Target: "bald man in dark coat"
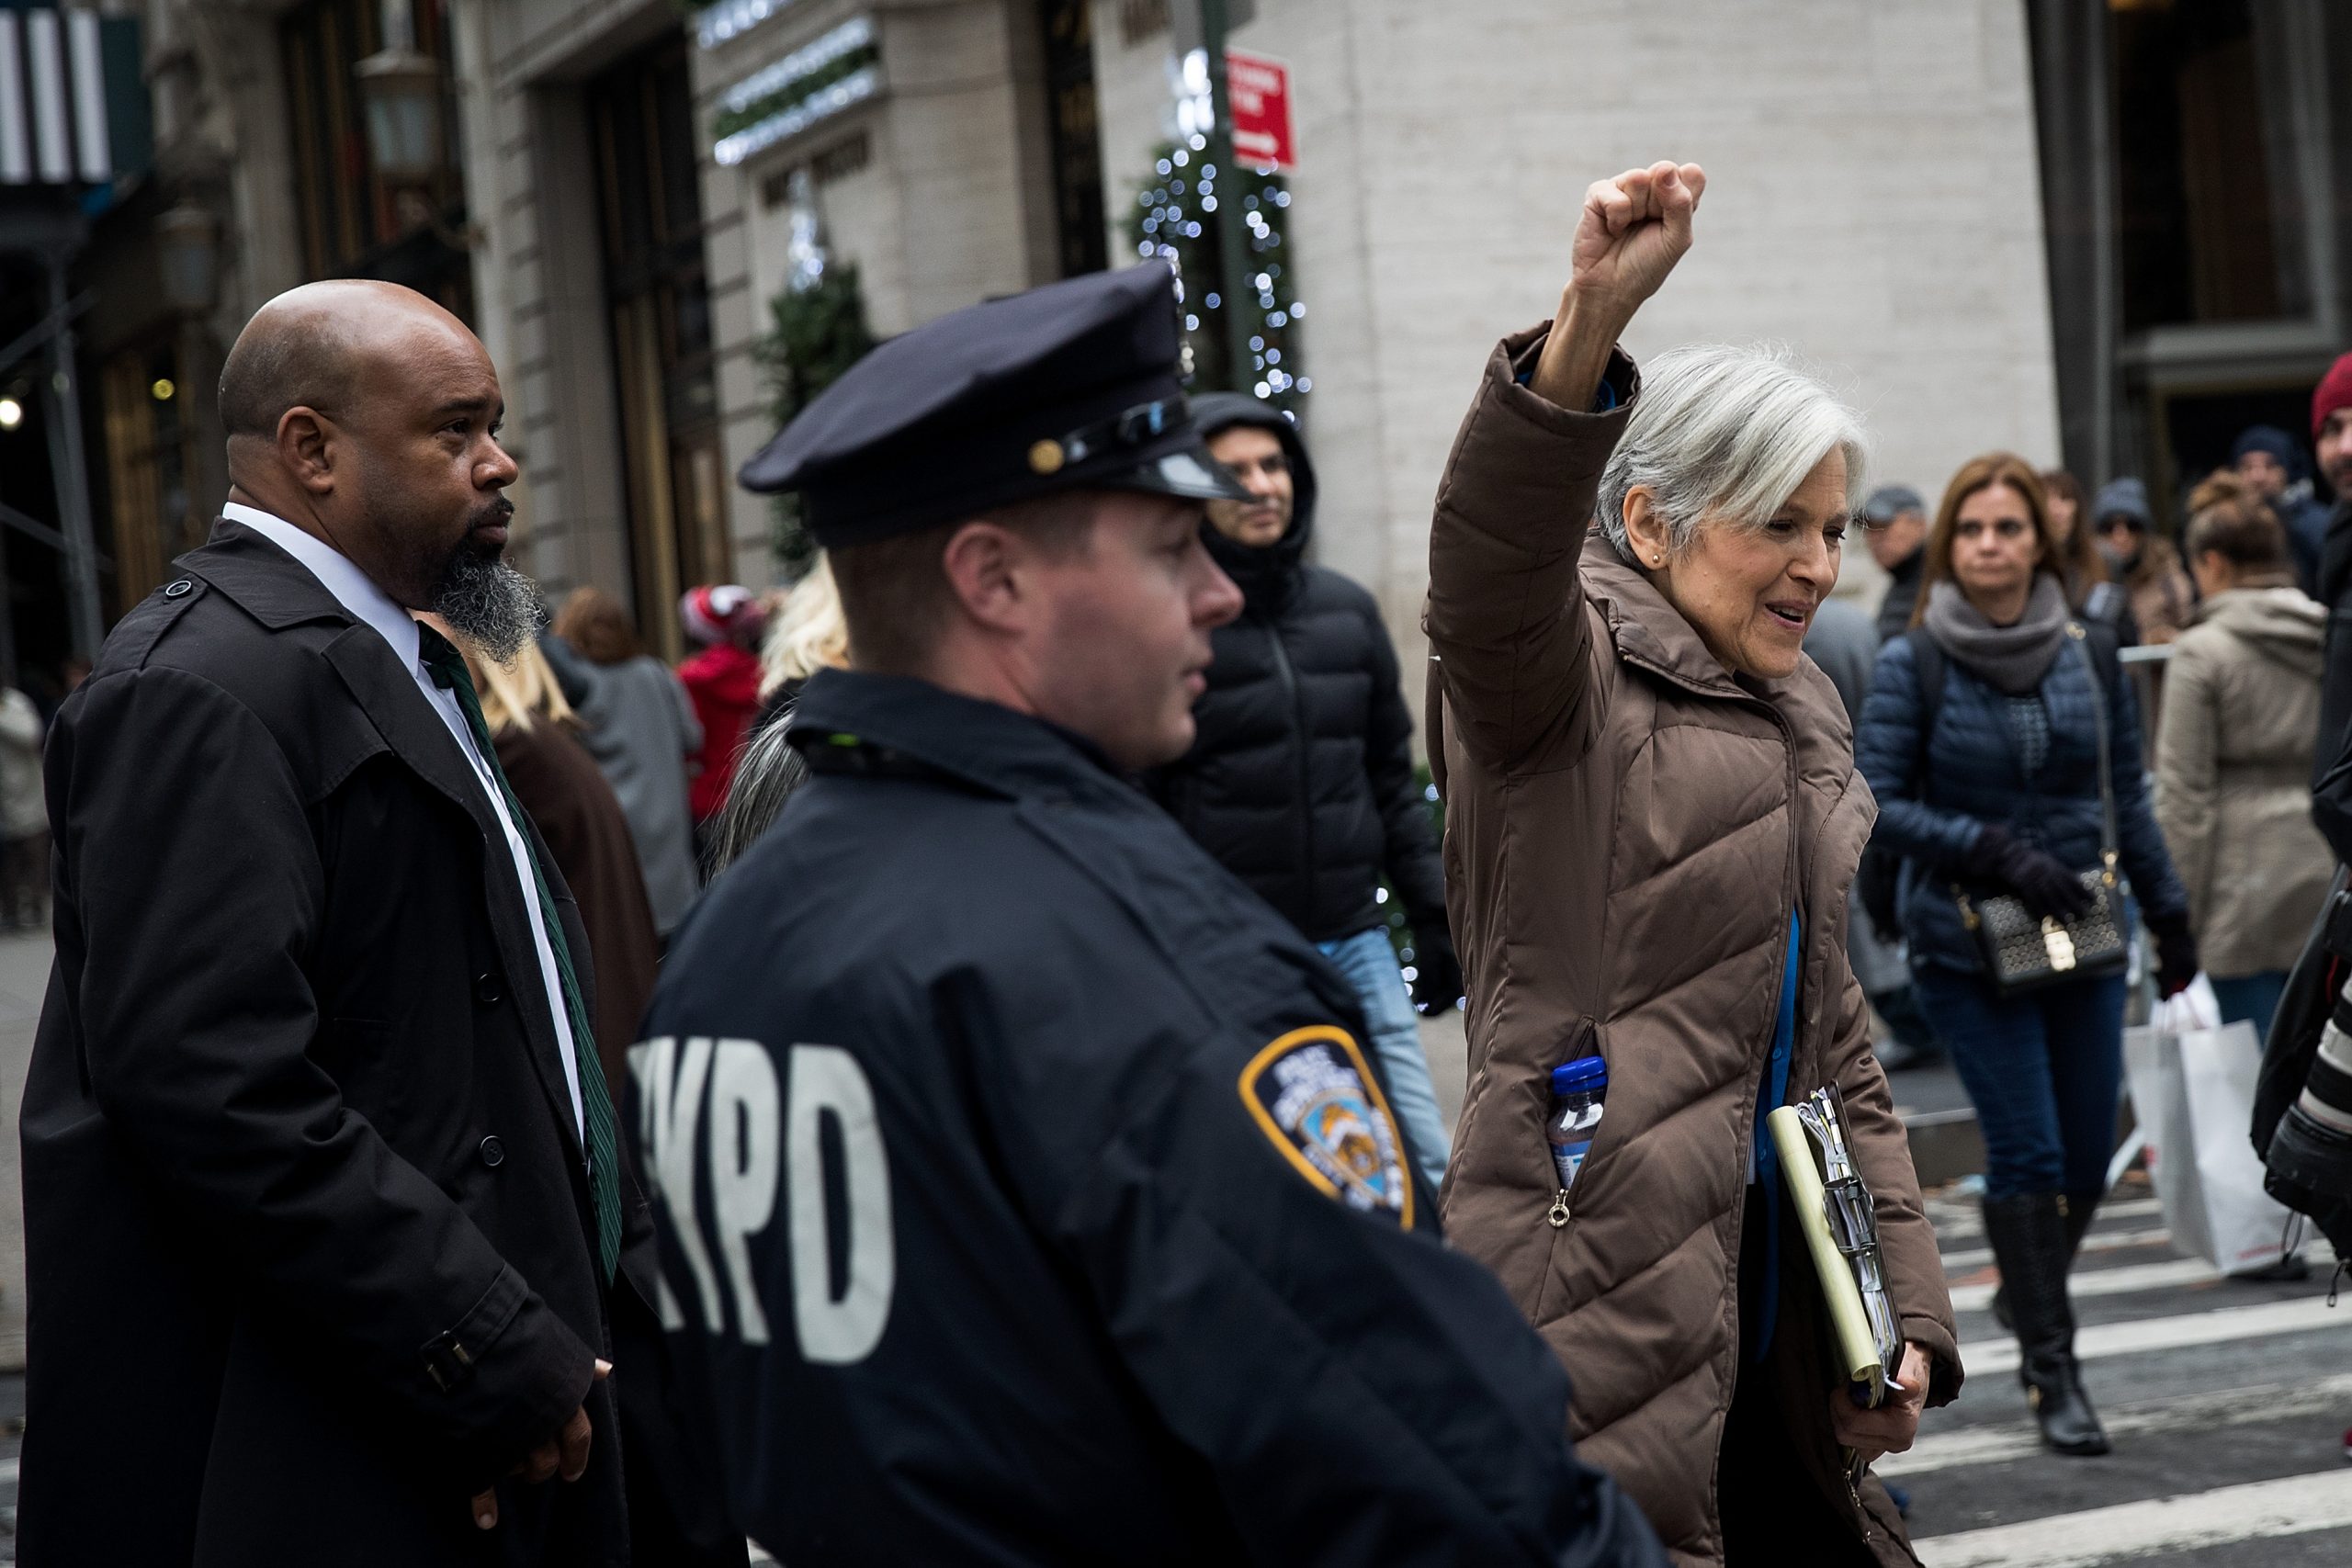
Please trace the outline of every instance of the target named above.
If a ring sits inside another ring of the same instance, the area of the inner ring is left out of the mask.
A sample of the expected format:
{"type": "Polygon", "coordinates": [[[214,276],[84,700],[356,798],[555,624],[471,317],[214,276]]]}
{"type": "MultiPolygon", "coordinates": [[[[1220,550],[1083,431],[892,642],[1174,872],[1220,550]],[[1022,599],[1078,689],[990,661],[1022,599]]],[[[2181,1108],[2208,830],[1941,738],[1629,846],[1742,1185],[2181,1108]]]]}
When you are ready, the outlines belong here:
{"type": "Polygon", "coordinates": [[[646,1220],[614,1148],[612,1107],[580,999],[594,984],[574,903],[448,681],[449,646],[409,617],[428,607],[496,654],[530,629],[530,588],[501,562],[515,467],[496,441],[502,392],[481,344],[447,311],[392,285],[336,283],[300,288],[264,307],[232,352],[220,389],[232,493],[210,540],[115,628],[92,675],[58,716],[46,774],[56,838],[56,960],[22,1110],[31,1334],[18,1531],[26,1562],[50,1565],[625,1564],[632,1558],[612,1382],[616,1325],[650,1316],[632,1281],[646,1220]]]}

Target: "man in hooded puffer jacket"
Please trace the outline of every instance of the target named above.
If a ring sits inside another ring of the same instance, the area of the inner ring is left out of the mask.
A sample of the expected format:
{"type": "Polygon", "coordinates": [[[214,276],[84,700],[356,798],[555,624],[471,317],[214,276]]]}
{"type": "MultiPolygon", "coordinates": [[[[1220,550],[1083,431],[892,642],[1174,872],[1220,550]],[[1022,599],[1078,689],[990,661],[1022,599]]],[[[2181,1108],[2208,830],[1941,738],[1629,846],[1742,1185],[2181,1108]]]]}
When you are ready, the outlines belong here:
{"type": "Polygon", "coordinates": [[[1443,879],[1425,797],[1413,771],[1411,716],[1402,698],[1396,656],[1374,596],[1344,575],[1306,562],[1317,491],[1313,468],[1295,427],[1280,411],[1246,394],[1216,393],[1193,400],[1193,416],[1212,452],[1253,494],[1252,502],[1210,502],[1204,532],[1210,553],[1246,595],[1242,616],[1213,632],[1215,660],[1195,708],[1196,739],[1191,752],[1151,780],[1154,794],[1200,845],[1292,922],[1345,974],[1362,1000],[1391,1102],[1417,1161],[1434,1187],[1442,1181],[1452,1143],[1436,1101],[1412,1006],[1448,1010],[1464,994],[1445,911],[1443,879]],[[1408,994],[1387,934],[1380,884],[1384,873],[1403,906],[1413,937],[1414,989],[1408,994]]]}

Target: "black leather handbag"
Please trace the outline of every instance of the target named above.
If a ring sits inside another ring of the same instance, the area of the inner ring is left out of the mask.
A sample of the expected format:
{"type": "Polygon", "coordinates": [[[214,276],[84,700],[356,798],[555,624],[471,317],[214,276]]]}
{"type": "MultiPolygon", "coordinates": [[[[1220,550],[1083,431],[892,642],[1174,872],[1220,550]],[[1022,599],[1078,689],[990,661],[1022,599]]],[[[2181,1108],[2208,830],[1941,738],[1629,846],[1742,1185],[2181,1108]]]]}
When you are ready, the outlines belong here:
{"type": "Polygon", "coordinates": [[[2080,624],[2070,623],[2066,632],[2089,677],[2094,709],[2102,818],[2101,864],[2077,874],[2094,901],[2085,912],[2070,919],[2033,914],[2015,894],[1973,898],[1955,884],[1952,890],[1963,923],[1976,940],[1993,988],[2003,997],[2028,993],[2060,982],[2112,976],[2127,970],[2129,955],[2123,890],[2118,869],[2118,835],[2111,780],[2109,730],[2105,694],[2080,624]]]}

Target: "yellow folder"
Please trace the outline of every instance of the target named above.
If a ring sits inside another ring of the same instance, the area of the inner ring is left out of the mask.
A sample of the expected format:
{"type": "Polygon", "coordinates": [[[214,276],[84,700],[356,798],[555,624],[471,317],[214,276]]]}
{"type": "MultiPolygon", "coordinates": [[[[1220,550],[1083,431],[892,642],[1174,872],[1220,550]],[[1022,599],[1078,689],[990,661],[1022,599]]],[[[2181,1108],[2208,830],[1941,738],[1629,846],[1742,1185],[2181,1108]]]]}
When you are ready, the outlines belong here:
{"type": "Polygon", "coordinates": [[[1797,1106],[1783,1106],[1770,1112],[1766,1122],[1830,1314],[1838,1363],[1849,1381],[1867,1389],[1866,1404],[1875,1408],[1886,1396],[1889,1371],[1854,1273],[1830,1228],[1820,1158],[1797,1106]]]}

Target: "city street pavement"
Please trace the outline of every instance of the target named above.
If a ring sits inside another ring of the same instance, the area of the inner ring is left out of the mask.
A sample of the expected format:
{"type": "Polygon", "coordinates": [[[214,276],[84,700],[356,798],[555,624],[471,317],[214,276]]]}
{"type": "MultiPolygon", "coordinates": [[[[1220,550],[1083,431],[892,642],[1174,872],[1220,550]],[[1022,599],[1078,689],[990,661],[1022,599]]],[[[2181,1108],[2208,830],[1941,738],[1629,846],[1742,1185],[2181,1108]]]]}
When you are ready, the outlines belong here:
{"type": "Polygon", "coordinates": [[[2101,1210],[2073,1277],[2086,1384],[2115,1443],[2102,1459],[2063,1458],[2041,1451],[2016,1373],[2016,1343],[1995,1323],[1988,1303],[1996,1280],[1973,1201],[1936,1193],[1928,1199],[1954,1299],[1969,1380],[1960,1402],[1928,1415],[1917,1447],[1877,1466],[1882,1477],[1910,1491],[1910,1526],[1926,1568],[2075,1568],[2127,1563],[2155,1568],[2278,1568],[2352,1562],[2352,1473],[2340,1442],[2352,1416],[2352,1306],[2326,1305],[2333,1255],[2314,1243],[2312,1278],[2293,1284],[2229,1281],[2174,1251],[2158,1207],[2135,1172],[2101,1210]]]}

